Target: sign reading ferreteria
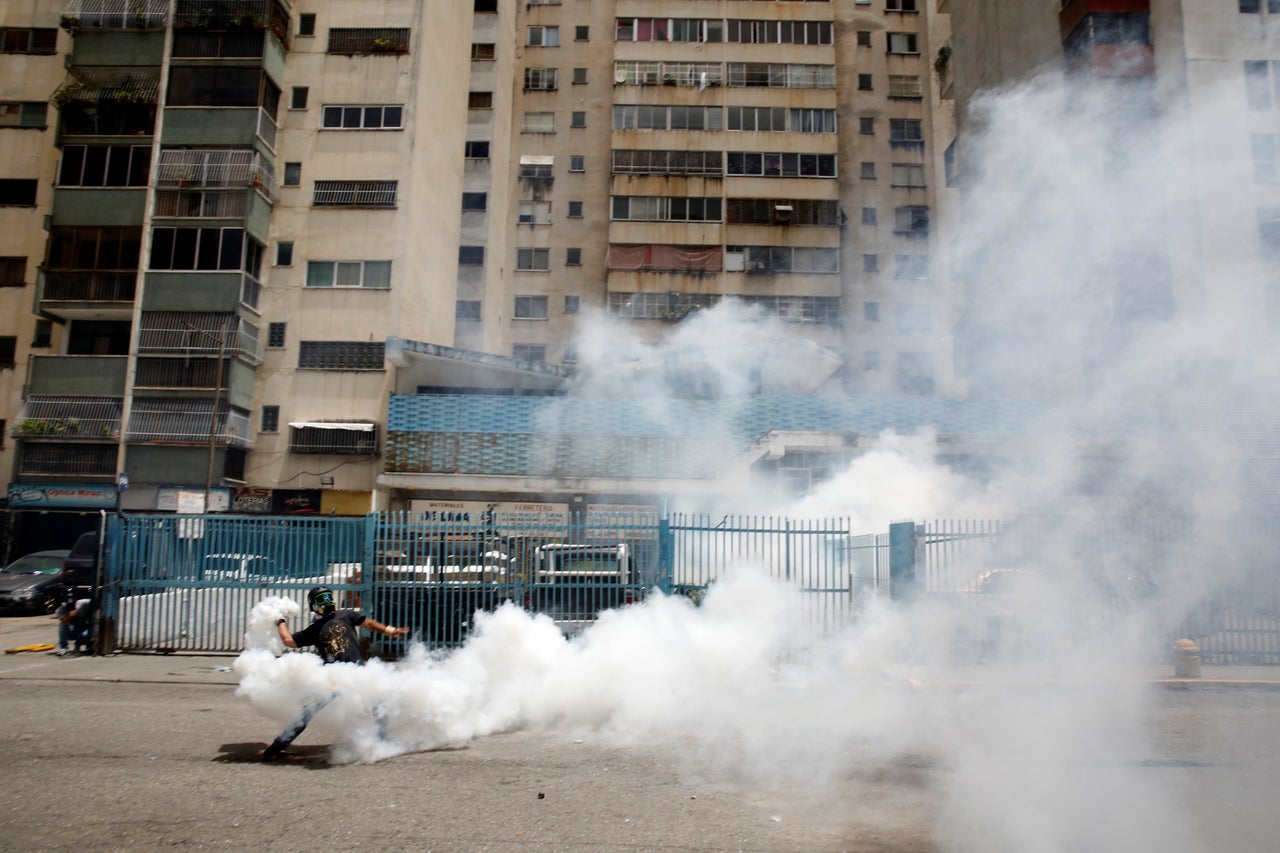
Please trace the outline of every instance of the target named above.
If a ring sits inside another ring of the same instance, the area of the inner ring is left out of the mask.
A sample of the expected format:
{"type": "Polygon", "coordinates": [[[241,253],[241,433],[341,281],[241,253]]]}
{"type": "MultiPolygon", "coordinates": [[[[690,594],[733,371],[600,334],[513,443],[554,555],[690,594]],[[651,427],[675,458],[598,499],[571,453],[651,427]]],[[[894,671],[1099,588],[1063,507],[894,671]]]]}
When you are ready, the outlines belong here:
{"type": "Polygon", "coordinates": [[[114,509],[117,503],[118,489],[116,485],[79,485],[10,483],[8,489],[7,498],[9,507],[68,508],[72,507],[98,509],[107,508],[114,509]]]}

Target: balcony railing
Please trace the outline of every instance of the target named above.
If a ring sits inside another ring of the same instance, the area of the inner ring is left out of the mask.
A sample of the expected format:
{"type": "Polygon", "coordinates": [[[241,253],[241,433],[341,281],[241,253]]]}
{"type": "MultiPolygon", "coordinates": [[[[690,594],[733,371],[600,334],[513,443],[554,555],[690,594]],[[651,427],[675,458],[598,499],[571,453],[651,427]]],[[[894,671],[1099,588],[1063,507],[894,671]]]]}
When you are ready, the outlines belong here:
{"type": "Polygon", "coordinates": [[[31,443],[24,445],[18,472],[23,476],[114,477],[116,473],[117,449],[116,444],[78,445],[49,442],[51,443],[31,443]]]}
{"type": "Polygon", "coordinates": [[[71,0],[61,17],[61,25],[67,30],[88,29],[115,30],[158,30],[166,27],[169,4],[167,0],[71,0]]]}
{"type": "Polygon", "coordinates": [[[255,278],[247,273],[242,274],[240,303],[252,309],[257,310],[260,298],[262,286],[260,282],[255,278]]]}
{"type": "MultiPolygon", "coordinates": [[[[156,165],[155,180],[157,188],[173,188],[220,189],[250,187],[258,188],[270,199],[275,180],[271,162],[251,149],[164,148],[160,152],[156,165]]],[[[265,115],[265,111],[259,110],[260,114],[265,115]]]]}
{"type": "Polygon", "coordinates": [[[131,302],[135,299],[137,270],[75,270],[47,269],[43,271],[44,281],[42,300],[55,301],[131,302]]]}
{"type": "Polygon", "coordinates": [[[10,436],[22,439],[51,438],[63,441],[101,441],[119,439],[122,399],[115,397],[31,396],[27,401],[21,413],[10,430],[10,436]]]}
{"type": "Polygon", "coordinates": [[[278,0],[177,0],[174,18],[174,29],[223,30],[256,30],[269,29],[288,48],[289,12],[278,0]]]}
{"type": "Polygon", "coordinates": [[[301,425],[290,424],[291,429],[289,450],[293,453],[306,454],[368,455],[376,455],[378,451],[378,438],[376,425],[369,423],[339,423],[309,422],[301,425]]]}
{"type": "Polygon", "coordinates": [[[234,315],[189,312],[144,312],[140,321],[138,349],[139,354],[161,355],[172,354],[216,356],[220,353],[227,357],[240,357],[256,365],[262,361],[262,349],[257,327],[234,315]]]}
{"type": "Polygon", "coordinates": [[[278,128],[276,123],[269,113],[264,108],[259,108],[258,115],[258,119],[257,136],[273,151],[275,150],[278,128]]]}
{"type": "Polygon", "coordinates": [[[211,443],[246,448],[253,447],[248,413],[229,407],[225,401],[220,401],[216,420],[213,415],[213,399],[135,398],[131,412],[125,438],[129,442],[145,442],[207,445],[211,443]]]}

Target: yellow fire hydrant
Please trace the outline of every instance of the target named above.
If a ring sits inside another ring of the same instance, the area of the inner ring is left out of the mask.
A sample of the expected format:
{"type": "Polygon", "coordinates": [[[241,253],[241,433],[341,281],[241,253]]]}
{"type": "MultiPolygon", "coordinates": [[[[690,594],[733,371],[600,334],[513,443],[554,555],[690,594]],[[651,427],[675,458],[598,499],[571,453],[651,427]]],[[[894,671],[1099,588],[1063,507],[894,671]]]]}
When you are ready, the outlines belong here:
{"type": "Polygon", "coordinates": [[[1187,638],[1176,640],[1175,647],[1175,678],[1199,678],[1201,674],[1201,659],[1198,647],[1194,641],[1187,638]]]}

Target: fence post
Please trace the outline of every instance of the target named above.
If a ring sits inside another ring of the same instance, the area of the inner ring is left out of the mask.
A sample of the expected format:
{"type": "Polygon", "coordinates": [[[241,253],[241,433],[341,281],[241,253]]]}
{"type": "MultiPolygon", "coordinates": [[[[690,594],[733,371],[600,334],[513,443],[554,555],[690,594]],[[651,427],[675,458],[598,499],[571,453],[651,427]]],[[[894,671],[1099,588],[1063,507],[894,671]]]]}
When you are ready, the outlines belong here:
{"type": "Polygon", "coordinates": [[[895,601],[909,602],[913,600],[917,591],[916,580],[916,553],[917,537],[915,522],[890,523],[889,536],[889,558],[890,598],[895,601]]]}
{"type": "Polygon", "coordinates": [[[122,522],[119,513],[107,517],[104,512],[99,538],[100,554],[98,588],[98,609],[95,618],[97,625],[95,650],[98,655],[107,655],[113,653],[115,640],[116,610],[119,594],[120,579],[125,540],[120,531],[122,522]]]}
{"type": "Polygon", "coordinates": [[[672,579],[673,575],[674,540],[669,518],[664,510],[658,520],[657,530],[658,548],[658,571],[656,581],[659,590],[664,594],[671,594],[673,587],[672,579]]]}

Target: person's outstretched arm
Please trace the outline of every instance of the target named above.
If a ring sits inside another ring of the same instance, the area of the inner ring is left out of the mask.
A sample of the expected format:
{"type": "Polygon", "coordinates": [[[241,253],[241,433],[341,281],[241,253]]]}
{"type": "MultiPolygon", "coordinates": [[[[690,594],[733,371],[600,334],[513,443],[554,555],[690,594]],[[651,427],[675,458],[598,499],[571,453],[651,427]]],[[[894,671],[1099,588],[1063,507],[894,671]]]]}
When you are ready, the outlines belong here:
{"type": "Polygon", "coordinates": [[[371,631],[382,633],[389,637],[406,636],[411,630],[407,627],[397,627],[384,624],[367,616],[361,625],[371,631]]]}

